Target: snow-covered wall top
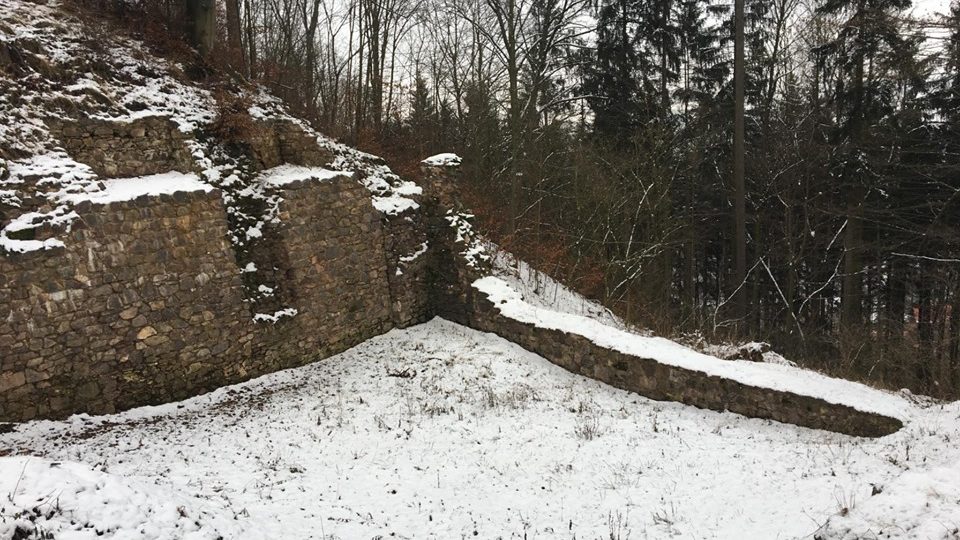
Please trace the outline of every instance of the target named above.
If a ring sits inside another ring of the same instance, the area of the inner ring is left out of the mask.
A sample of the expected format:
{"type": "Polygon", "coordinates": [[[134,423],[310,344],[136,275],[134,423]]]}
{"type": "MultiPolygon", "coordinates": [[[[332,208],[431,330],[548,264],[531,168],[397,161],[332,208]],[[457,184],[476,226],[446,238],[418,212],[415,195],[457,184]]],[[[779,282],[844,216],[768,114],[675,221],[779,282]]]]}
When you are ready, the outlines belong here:
{"type": "Polygon", "coordinates": [[[677,400],[709,408],[721,407],[746,414],[855,434],[880,435],[894,431],[910,418],[911,405],[901,397],[849,381],[831,378],[811,371],[788,366],[744,361],[727,361],[703,354],[663,338],[642,336],[604,324],[592,318],[539,307],[524,301],[521,294],[500,278],[488,276],[473,281],[472,286],[480,295],[477,322],[482,329],[495,331],[561,364],[614,384],[654,397],[677,400]],[[563,344],[565,336],[579,344],[568,347],[563,344]],[[588,342],[596,346],[587,352],[580,346],[588,342]],[[785,403],[795,403],[795,410],[789,410],[785,403]],[[518,325],[502,324],[505,320],[523,324],[518,325]],[[729,383],[734,383],[735,392],[728,391],[729,383]],[[686,382],[678,385],[672,383],[681,379],[686,382]],[[554,331],[539,336],[539,331],[554,331]]]}

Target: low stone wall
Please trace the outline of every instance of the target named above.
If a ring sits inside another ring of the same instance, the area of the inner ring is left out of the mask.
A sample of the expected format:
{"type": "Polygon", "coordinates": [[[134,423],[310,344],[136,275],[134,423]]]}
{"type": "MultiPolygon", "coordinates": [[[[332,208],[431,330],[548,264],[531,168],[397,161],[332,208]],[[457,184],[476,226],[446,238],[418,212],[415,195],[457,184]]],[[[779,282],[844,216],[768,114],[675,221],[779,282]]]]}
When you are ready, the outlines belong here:
{"type": "Polygon", "coordinates": [[[127,123],[104,120],[86,119],[79,121],[50,121],[49,126],[51,135],[58,139],[66,151],[77,161],[89,165],[100,177],[131,177],[163,173],[173,170],[188,172],[196,167],[195,162],[184,142],[191,136],[180,131],[176,124],[167,117],[146,117],[127,123]]]}
{"type": "Polygon", "coordinates": [[[838,432],[856,436],[876,437],[893,433],[902,427],[902,422],[896,419],[827,402],[821,399],[742,384],[736,381],[664,364],[651,359],[633,356],[599,346],[582,336],[539,327],[503,316],[490,300],[482,294],[474,294],[470,323],[472,327],[498,335],[544,357],[565,369],[653,399],[674,401],[706,409],[735,412],[750,417],[769,419],[812,428],[838,432]]]}

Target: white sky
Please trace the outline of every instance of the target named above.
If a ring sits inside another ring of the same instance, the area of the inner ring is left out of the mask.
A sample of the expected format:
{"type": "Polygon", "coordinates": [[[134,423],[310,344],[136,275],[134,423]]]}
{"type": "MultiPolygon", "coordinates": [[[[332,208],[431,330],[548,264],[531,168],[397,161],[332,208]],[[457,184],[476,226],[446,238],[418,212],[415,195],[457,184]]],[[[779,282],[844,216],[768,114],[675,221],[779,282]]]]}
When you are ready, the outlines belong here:
{"type": "Polygon", "coordinates": [[[913,5],[914,12],[918,15],[925,16],[937,13],[945,13],[949,10],[950,0],[914,0],[913,5]]]}

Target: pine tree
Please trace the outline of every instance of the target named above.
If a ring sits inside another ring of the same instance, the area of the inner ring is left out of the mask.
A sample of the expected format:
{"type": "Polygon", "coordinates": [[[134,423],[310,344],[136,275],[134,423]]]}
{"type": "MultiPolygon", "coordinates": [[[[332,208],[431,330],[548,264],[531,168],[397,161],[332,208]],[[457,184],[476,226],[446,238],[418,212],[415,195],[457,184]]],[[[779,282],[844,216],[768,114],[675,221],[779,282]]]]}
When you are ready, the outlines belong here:
{"type": "Polygon", "coordinates": [[[942,116],[946,125],[951,131],[960,134],[960,1],[954,1],[951,5],[949,14],[944,17],[944,26],[948,28],[950,32],[944,51],[944,59],[943,74],[936,84],[936,88],[933,98],[933,103],[942,116]]]}
{"type": "Polygon", "coordinates": [[[423,155],[429,147],[435,146],[438,142],[438,121],[437,114],[428,84],[420,72],[416,72],[414,79],[414,86],[410,93],[410,111],[408,121],[412,141],[417,145],[418,155],[423,155]]]}
{"type": "Polygon", "coordinates": [[[892,56],[906,47],[895,14],[909,7],[911,0],[827,0],[818,12],[845,16],[837,38],[823,47],[824,53],[835,58],[839,74],[834,98],[835,127],[832,139],[834,154],[831,173],[844,200],[843,212],[846,218],[843,237],[844,255],[841,307],[841,323],[844,328],[858,327],[863,321],[864,221],[864,205],[881,172],[870,158],[870,150],[880,150],[870,143],[871,128],[889,112],[892,105],[881,90],[884,82],[873,68],[887,63],[892,56]]]}
{"type": "Polygon", "coordinates": [[[640,25],[640,34],[645,42],[645,47],[651,51],[651,81],[655,98],[652,100],[659,118],[664,118],[670,115],[672,111],[671,87],[679,80],[680,60],[679,36],[677,16],[675,9],[674,0],[659,0],[642,3],[643,20],[640,25]]]}
{"type": "Polygon", "coordinates": [[[588,102],[595,115],[594,132],[603,139],[622,145],[629,141],[640,125],[653,114],[645,90],[649,89],[649,80],[644,81],[643,76],[650,73],[650,61],[638,49],[637,21],[641,18],[640,4],[635,0],[606,0],[600,10],[597,27],[597,42],[595,55],[585,63],[584,88],[588,102]]]}
{"type": "Polygon", "coordinates": [[[681,70],[679,75],[679,87],[675,94],[682,106],[681,112],[685,120],[689,123],[695,110],[700,107],[713,102],[713,98],[722,83],[721,74],[714,68],[718,64],[720,52],[715,31],[708,26],[704,0],[680,0],[678,7],[677,22],[677,30],[678,46],[681,70]]]}

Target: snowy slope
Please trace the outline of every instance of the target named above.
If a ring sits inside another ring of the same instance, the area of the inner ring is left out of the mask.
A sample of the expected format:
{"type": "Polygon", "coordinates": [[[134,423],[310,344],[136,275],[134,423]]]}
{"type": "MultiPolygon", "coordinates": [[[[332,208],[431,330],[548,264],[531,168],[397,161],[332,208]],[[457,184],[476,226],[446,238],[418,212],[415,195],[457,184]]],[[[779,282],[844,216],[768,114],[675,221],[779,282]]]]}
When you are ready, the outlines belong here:
{"type": "MultiPolygon", "coordinates": [[[[543,272],[537,270],[524,261],[517,258],[509,252],[501,249],[494,243],[488,241],[484,247],[487,252],[492,254],[491,266],[495,275],[521,294],[526,302],[536,307],[547,308],[566,313],[592,318],[606,325],[627,330],[627,325],[607,308],[599,303],[585,298],[543,272]]],[[[631,328],[632,332],[644,333],[637,329],[631,328]]]]}
{"type": "MultiPolygon", "coordinates": [[[[106,480],[87,472],[91,483],[112,482],[125,492],[158,494],[143,503],[112,502],[130,514],[130,528],[106,536],[125,539],[145,523],[168,528],[175,525],[165,494],[178,494],[185,513],[204,516],[199,531],[218,531],[227,538],[471,538],[729,538],[808,538],[829,519],[838,539],[852,527],[851,539],[882,527],[896,538],[953,538],[943,531],[960,523],[960,486],[949,480],[956,477],[960,453],[950,441],[960,440],[960,406],[954,404],[917,409],[914,421],[894,435],[872,441],[645,399],[572,374],[499,338],[437,319],[427,324],[381,336],[330,359],[302,368],[281,372],[177,404],[143,408],[116,415],[32,422],[0,436],[0,453],[36,455],[109,475],[106,480]]],[[[13,509],[28,507],[30,499],[57,494],[70,505],[97,504],[98,498],[79,499],[65,477],[38,457],[31,475],[47,469],[47,479],[29,481],[12,494],[13,509]]],[[[19,476],[22,459],[0,458],[0,478],[19,476]]],[[[46,530],[69,530],[72,511],[41,522],[46,530]]],[[[85,520],[116,523],[104,509],[84,509],[85,520]]],[[[11,505],[4,504],[4,520],[11,522],[11,505]]]]}

